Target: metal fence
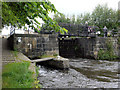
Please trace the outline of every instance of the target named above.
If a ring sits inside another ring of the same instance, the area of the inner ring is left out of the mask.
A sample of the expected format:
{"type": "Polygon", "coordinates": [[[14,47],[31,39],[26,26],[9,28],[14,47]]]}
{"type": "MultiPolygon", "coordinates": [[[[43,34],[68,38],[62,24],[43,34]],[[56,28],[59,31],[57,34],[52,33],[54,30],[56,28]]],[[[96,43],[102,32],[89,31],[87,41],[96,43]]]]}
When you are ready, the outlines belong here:
{"type": "Polygon", "coordinates": [[[11,25],[10,32],[10,36],[14,34],[15,34],[15,27],[14,29],[11,25]]]}

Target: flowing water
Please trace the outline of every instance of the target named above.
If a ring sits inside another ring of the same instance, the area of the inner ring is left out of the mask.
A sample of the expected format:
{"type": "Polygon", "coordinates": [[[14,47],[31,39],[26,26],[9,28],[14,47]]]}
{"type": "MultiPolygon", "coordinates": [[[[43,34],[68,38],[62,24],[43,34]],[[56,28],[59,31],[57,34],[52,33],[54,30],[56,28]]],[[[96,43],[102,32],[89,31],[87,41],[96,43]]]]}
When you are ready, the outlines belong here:
{"type": "Polygon", "coordinates": [[[82,59],[70,59],[70,69],[68,70],[57,70],[43,66],[39,65],[40,69],[39,70],[39,76],[38,78],[40,82],[41,85],[42,83],[43,88],[118,88],[118,79],[119,81],[118,74],[118,62],[108,61],[102,60],[98,60],[82,59]]]}

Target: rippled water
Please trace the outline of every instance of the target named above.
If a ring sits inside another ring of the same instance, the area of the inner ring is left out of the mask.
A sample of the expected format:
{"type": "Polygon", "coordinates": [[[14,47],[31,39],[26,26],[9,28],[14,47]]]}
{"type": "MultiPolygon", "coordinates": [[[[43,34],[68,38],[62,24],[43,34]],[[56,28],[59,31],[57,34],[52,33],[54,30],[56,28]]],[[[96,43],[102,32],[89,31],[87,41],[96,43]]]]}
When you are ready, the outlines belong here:
{"type": "Polygon", "coordinates": [[[43,88],[118,88],[118,62],[109,61],[97,60],[81,59],[70,59],[70,69],[68,70],[57,70],[49,68],[39,65],[40,69],[39,70],[39,75],[38,79],[40,80],[40,84],[42,84],[43,88]]]}

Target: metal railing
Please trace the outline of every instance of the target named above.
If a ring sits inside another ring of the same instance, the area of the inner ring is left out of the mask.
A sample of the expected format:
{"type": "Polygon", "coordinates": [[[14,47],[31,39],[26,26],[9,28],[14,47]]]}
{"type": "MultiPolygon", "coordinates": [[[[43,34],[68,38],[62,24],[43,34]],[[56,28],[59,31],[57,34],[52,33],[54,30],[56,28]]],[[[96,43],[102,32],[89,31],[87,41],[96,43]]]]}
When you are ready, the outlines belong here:
{"type": "Polygon", "coordinates": [[[10,36],[14,34],[15,34],[15,27],[14,29],[11,25],[10,32],[10,36]]]}

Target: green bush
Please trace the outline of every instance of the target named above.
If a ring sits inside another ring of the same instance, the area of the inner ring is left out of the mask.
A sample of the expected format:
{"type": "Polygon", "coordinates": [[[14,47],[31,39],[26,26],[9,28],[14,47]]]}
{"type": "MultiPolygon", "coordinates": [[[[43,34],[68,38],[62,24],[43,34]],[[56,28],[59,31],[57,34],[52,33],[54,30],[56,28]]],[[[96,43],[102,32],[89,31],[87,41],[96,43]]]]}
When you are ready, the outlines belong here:
{"type": "Polygon", "coordinates": [[[118,43],[120,46],[120,36],[118,39],[118,43]]]}
{"type": "Polygon", "coordinates": [[[117,56],[110,52],[106,50],[101,49],[100,51],[99,49],[98,55],[98,59],[105,60],[113,60],[119,57],[117,57],[117,56]]]}
{"type": "Polygon", "coordinates": [[[100,49],[98,53],[98,59],[105,60],[113,60],[118,58],[118,56],[114,55],[113,48],[113,43],[112,42],[108,40],[106,43],[107,49],[106,50],[100,49]]]}

